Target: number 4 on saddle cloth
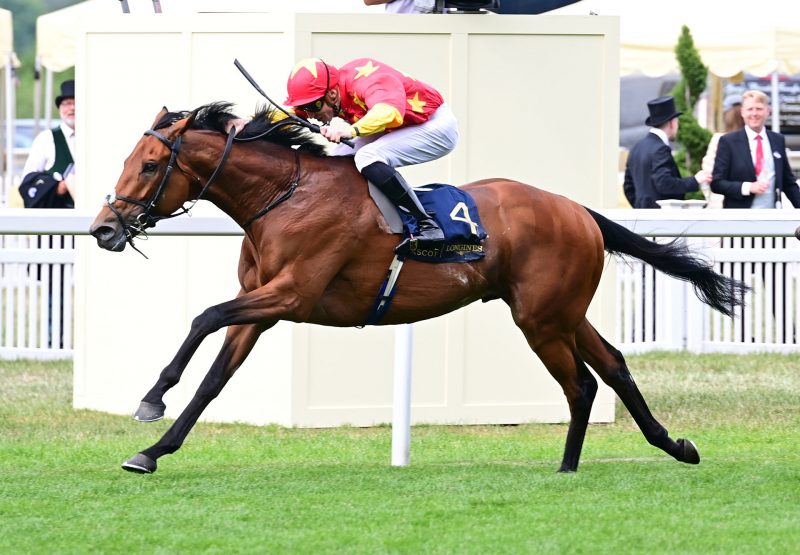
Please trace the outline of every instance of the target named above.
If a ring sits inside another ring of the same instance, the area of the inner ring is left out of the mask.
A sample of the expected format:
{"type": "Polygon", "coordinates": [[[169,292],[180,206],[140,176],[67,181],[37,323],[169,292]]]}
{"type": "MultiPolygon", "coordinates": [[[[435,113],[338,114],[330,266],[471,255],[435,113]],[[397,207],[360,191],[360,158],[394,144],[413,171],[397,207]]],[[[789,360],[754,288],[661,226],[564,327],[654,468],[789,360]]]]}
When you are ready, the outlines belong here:
{"type": "Polygon", "coordinates": [[[409,238],[416,233],[416,220],[401,209],[395,207],[377,188],[370,184],[370,193],[394,233],[403,233],[406,238],[395,250],[395,257],[391,264],[366,323],[374,326],[388,310],[395,292],[395,286],[405,259],[409,258],[421,261],[437,263],[469,262],[483,258],[485,254],[482,243],[487,235],[481,223],[477,208],[471,196],[466,192],[453,186],[441,184],[433,184],[414,189],[425,211],[433,215],[445,235],[445,242],[429,242],[413,241],[409,238]]]}
{"type": "MultiPolygon", "coordinates": [[[[411,237],[417,234],[417,221],[402,209],[389,205],[399,214],[403,227],[402,232],[406,238],[396,249],[396,253],[403,258],[436,263],[470,262],[484,257],[482,241],[488,236],[481,223],[477,208],[471,196],[466,192],[451,185],[439,184],[433,184],[413,189],[426,211],[433,215],[445,235],[445,242],[430,242],[412,241],[411,237]]],[[[401,232],[390,222],[393,232],[401,232]]],[[[385,208],[375,200],[386,216],[385,208]]]]}

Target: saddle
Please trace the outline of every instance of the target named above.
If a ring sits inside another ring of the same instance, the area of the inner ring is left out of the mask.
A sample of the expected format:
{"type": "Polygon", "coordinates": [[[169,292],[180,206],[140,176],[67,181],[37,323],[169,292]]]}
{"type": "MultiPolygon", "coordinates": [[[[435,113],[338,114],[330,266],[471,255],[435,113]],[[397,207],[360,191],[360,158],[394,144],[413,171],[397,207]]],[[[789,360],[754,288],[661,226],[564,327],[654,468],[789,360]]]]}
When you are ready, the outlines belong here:
{"type": "Polygon", "coordinates": [[[469,262],[481,259],[485,254],[482,243],[487,235],[481,223],[477,207],[472,198],[466,191],[444,184],[433,184],[414,189],[426,212],[433,215],[445,235],[445,242],[426,242],[411,240],[411,236],[416,232],[416,220],[402,209],[397,207],[376,187],[370,183],[369,187],[370,195],[386,220],[392,233],[404,235],[405,239],[395,248],[395,255],[379,291],[371,312],[367,318],[366,325],[376,325],[389,308],[394,295],[398,276],[406,259],[437,263],[469,262]]]}
{"type": "Polygon", "coordinates": [[[445,235],[445,242],[429,243],[411,240],[411,236],[417,232],[416,220],[402,209],[396,206],[376,187],[370,182],[369,187],[370,195],[384,217],[392,233],[403,235],[405,239],[394,251],[403,258],[435,263],[469,262],[480,259],[485,255],[482,243],[487,235],[480,221],[479,213],[473,199],[466,191],[450,185],[442,184],[433,184],[415,188],[415,192],[426,211],[433,215],[445,235]]]}

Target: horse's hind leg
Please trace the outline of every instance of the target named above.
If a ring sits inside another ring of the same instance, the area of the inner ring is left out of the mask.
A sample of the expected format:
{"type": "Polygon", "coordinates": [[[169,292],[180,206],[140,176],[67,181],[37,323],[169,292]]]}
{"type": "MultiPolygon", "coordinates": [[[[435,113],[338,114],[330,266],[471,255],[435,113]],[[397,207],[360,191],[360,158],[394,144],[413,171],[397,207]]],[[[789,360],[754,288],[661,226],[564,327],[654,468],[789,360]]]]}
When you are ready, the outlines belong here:
{"type": "Polygon", "coordinates": [[[156,469],[156,462],[159,457],[174,452],[179,448],[205,408],[220,392],[251,351],[259,336],[270,326],[265,324],[248,324],[229,327],[221,350],[191,401],[169,429],[157,443],[134,456],[121,466],[126,470],[142,473],[153,473],[156,469]]]}
{"type": "Polygon", "coordinates": [[[575,472],[577,469],[592,406],[598,387],[595,379],[579,355],[570,336],[561,332],[550,335],[542,330],[533,331],[521,328],[531,346],[551,374],[560,384],[568,402],[570,413],[570,420],[563,457],[559,472],[575,472]]]}
{"type": "Polygon", "coordinates": [[[650,444],[661,449],[679,461],[691,464],[697,464],[701,461],[694,443],[687,439],[671,440],[667,431],[653,416],[628,369],[622,354],[605,340],[591,325],[588,321],[584,320],[577,330],[576,340],[579,351],[583,357],[597,373],[616,393],[628,410],[650,444]]]}

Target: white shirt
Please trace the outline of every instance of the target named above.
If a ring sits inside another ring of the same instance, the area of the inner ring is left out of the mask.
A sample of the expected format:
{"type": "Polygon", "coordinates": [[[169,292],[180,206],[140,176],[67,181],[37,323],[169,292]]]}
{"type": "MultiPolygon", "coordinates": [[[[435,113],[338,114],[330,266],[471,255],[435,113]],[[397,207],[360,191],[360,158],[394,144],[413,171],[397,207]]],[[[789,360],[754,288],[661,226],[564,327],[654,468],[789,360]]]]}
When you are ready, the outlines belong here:
{"type": "Polygon", "coordinates": [[[416,13],[415,6],[415,0],[393,0],[393,1],[385,5],[385,9],[386,13],[390,13],[411,14],[416,13]]]}
{"type": "Polygon", "coordinates": [[[668,147],[669,145],[669,140],[666,134],[662,129],[658,128],[651,128],[650,127],[649,132],[655,135],[661,139],[668,147]]]}
{"type": "MultiPolygon", "coordinates": [[[[55,147],[53,134],[51,130],[47,129],[38,134],[32,144],[30,152],[25,164],[22,175],[24,176],[30,173],[45,171],[52,167],[55,161],[55,147]]],[[[75,160],[75,131],[64,123],[62,122],[59,127],[64,134],[71,155],[75,160]]]]}
{"type": "Polygon", "coordinates": [[[766,131],[763,128],[760,133],[757,133],[745,125],[745,130],[750,148],[751,156],[754,167],[755,168],[757,143],[756,136],[759,135],[762,137],[762,147],[764,159],[764,165],[766,170],[774,170],[774,163],[772,159],[772,151],[766,131]]]}

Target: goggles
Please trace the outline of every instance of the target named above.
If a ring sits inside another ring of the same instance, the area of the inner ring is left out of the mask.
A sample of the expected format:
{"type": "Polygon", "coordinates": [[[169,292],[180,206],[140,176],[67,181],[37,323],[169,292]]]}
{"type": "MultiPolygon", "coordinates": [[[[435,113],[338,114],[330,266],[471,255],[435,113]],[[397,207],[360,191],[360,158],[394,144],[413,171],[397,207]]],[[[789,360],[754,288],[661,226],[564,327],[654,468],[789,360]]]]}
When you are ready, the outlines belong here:
{"type": "Polygon", "coordinates": [[[298,109],[307,113],[316,113],[320,111],[324,106],[324,97],[316,100],[310,103],[297,107],[298,109]]]}

